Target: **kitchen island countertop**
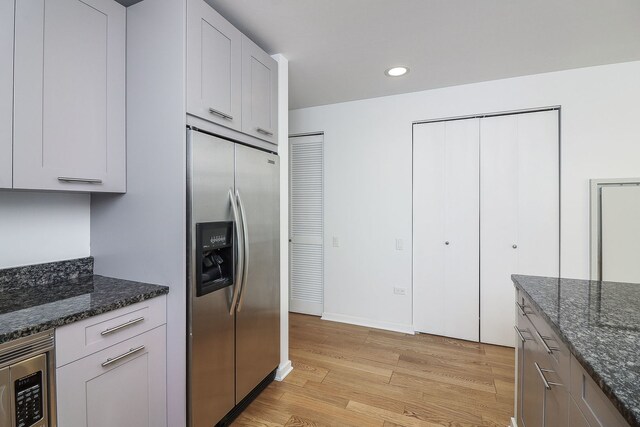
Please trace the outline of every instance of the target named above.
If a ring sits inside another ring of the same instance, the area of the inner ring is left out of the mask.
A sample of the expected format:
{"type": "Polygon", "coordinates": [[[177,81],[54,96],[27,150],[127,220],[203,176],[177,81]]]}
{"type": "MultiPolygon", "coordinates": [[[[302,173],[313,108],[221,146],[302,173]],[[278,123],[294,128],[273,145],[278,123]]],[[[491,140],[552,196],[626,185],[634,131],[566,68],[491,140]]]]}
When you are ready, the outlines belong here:
{"type": "Polygon", "coordinates": [[[640,426],[640,284],[610,282],[530,276],[513,275],[512,279],[516,287],[526,294],[552,328],[569,348],[571,352],[629,423],[633,426],[640,426]]]}

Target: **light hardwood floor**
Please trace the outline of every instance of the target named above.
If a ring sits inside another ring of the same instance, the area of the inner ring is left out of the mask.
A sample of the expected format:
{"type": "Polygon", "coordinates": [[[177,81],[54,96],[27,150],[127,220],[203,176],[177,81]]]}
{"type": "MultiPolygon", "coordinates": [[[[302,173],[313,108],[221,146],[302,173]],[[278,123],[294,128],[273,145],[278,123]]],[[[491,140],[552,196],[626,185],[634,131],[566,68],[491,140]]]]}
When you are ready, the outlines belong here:
{"type": "Polygon", "coordinates": [[[340,425],[363,426],[508,426],[514,405],[514,350],[506,348],[422,334],[414,336],[325,321],[316,317],[290,314],[290,357],[294,366],[293,372],[282,382],[273,382],[235,421],[234,426],[336,426],[340,425]]]}

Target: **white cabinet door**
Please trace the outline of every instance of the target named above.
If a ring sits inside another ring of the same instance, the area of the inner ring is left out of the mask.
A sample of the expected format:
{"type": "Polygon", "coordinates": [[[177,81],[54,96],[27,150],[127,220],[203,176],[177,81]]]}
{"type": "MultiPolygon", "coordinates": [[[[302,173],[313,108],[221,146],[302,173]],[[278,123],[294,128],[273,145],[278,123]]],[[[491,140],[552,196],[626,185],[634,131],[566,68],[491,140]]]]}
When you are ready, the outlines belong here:
{"type": "Polygon", "coordinates": [[[480,341],[488,343],[509,346],[515,346],[512,321],[515,315],[514,288],[510,278],[511,274],[522,274],[552,276],[559,276],[559,198],[558,127],[557,111],[549,111],[485,118],[481,120],[481,166],[480,210],[481,226],[480,330],[480,341]]]}
{"type": "Polygon", "coordinates": [[[414,289],[414,326],[417,331],[476,341],[478,340],[479,234],[479,198],[478,194],[479,178],[479,119],[469,119],[423,124],[414,126],[414,187],[413,191],[414,243],[413,277],[414,289]]]}
{"type": "Polygon", "coordinates": [[[113,0],[57,0],[53,2],[42,0],[16,1],[15,59],[14,150],[13,184],[15,188],[81,191],[125,192],[125,8],[113,0]]]}
{"type": "Polygon", "coordinates": [[[241,104],[242,100],[241,87],[241,68],[242,34],[203,0],[189,0],[187,7],[187,107],[188,113],[236,130],[241,131],[241,104]]]}
{"type": "Polygon", "coordinates": [[[14,0],[0,0],[0,57],[3,59],[0,62],[0,188],[12,188],[12,122],[13,100],[13,58],[14,36],[14,0]]]}
{"type": "Polygon", "coordinates": [[[278,77],[277,62],[244,35],[242,41],[242,132],[257,137],[277,145],[277,129],[278,125],[277,116],[277,98],[278,94],[277,87],[278,77]]]}
{"type": "Polygon", "coordinates": [[[166,426],[166,334],[164,325],[57,369],[57,407],[58,425],[68,427],[103,427],[124,426],[131,427],[166,426]],[[120,359],[116,358],[126,355],[120,359]]]}

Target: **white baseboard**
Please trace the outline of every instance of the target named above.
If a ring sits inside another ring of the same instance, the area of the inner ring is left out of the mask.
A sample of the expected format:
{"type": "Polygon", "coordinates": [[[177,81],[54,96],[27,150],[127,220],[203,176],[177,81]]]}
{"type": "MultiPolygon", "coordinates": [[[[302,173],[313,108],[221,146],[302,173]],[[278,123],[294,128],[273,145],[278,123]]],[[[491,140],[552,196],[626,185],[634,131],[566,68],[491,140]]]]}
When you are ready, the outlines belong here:
{"type": "Polygon", "coordinates": [[[294,369],[290,360],[286,360],[288,361],[281,363],[276,372],[275,380],[278,381],[283,381],[288,374],[294,369]]]}
{"type": "Polygon", "coordinates": [[[511,419],[510,427],[518,427],[516,419],[513,416],[511,419]]]}
{"type": "Polygon", "coordinates": [[[390,322],[379,321],[363,318],[334,313],[330,313],[324,312],[321,318],[325,320],[338,322],[379,329],[415,335],[415,331],[412,325],[401,324],[390,322]]]}

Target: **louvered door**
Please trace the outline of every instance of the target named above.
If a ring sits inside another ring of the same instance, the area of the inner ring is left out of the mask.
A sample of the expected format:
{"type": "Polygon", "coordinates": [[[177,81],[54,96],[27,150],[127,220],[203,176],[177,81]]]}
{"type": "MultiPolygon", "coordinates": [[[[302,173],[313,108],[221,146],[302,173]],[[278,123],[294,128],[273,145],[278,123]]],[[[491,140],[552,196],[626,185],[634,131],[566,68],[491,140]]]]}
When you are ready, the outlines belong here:
{"type": "Polygon", "coordinates": [[[290,232],[290,311],[321,316],[323,309],[323,135],[311,135],[290,138],[290,232]]]}

